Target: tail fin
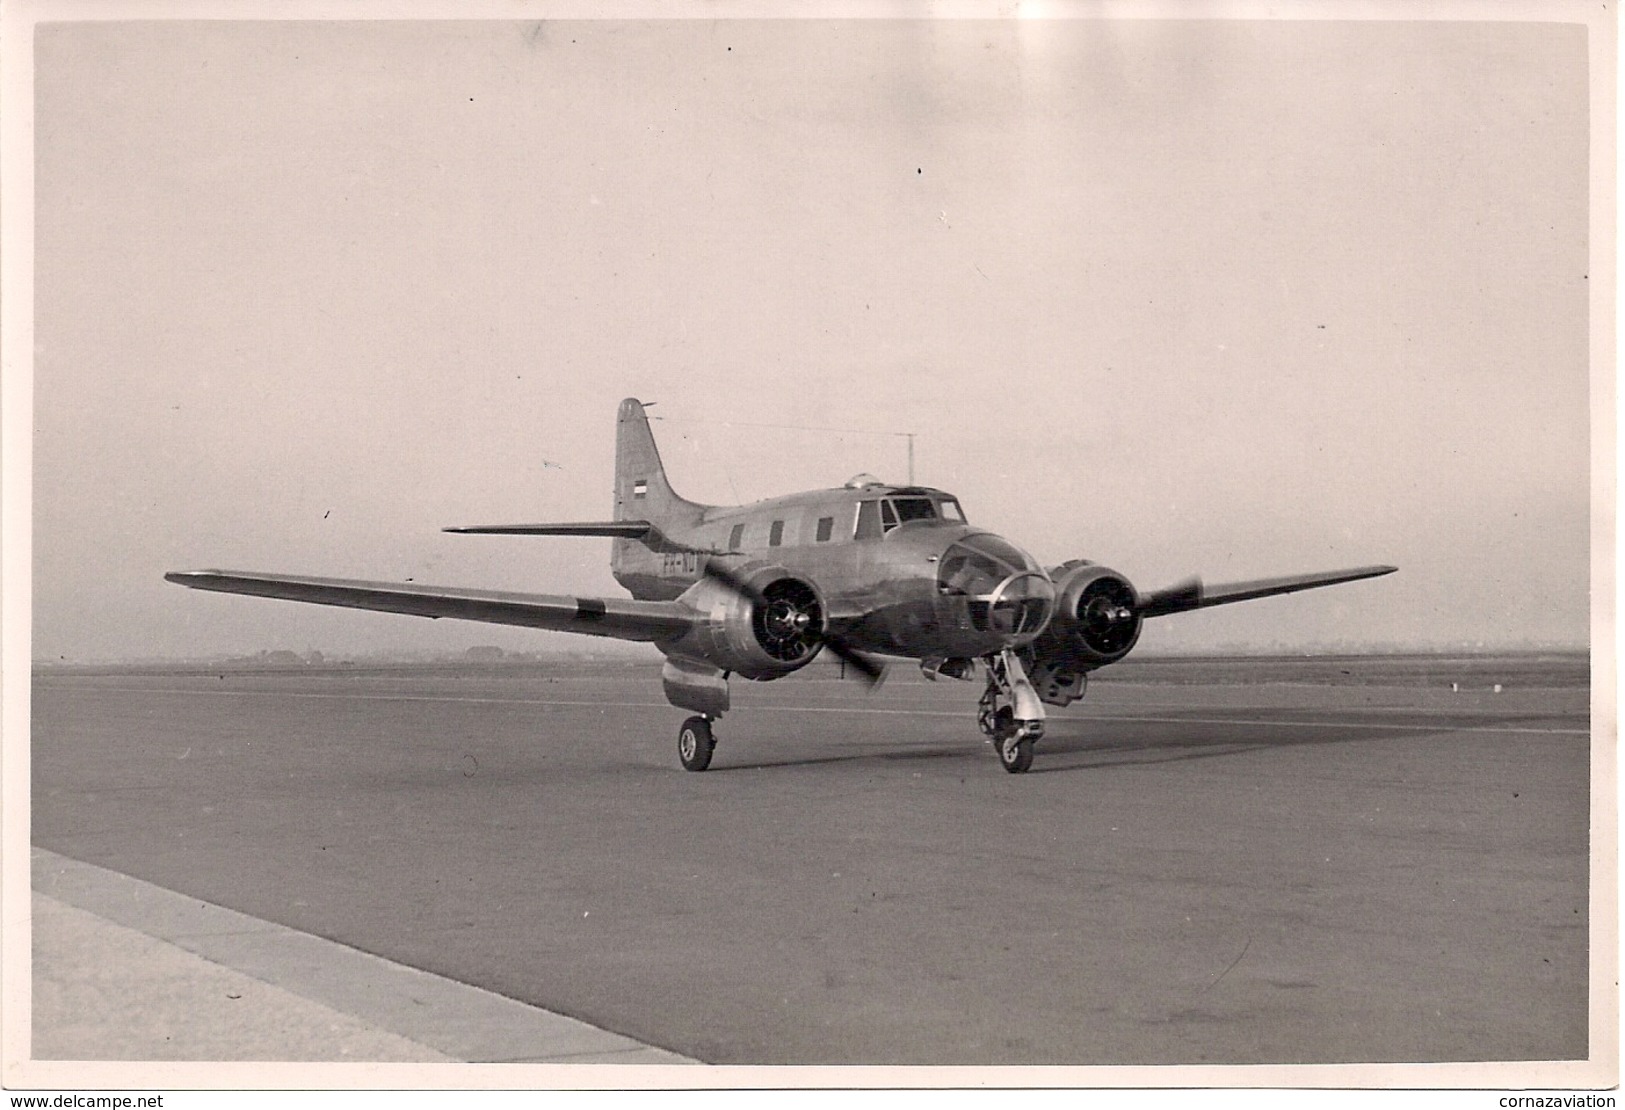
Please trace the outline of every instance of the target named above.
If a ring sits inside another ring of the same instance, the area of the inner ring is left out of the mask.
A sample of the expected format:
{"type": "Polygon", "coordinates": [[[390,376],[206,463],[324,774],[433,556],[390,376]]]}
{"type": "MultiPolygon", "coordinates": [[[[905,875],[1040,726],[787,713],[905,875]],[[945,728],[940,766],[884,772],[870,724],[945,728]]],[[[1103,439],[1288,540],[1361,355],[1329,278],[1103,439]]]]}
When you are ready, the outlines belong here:
{"type": "Polygon", "coordinates": [[[697,517],[704,507],[680,498],[669,485],[649,424],[643,404],[635,398],[627,398],[620,403],[617,421],[614,521],[639,520],[658,524],[667,520],[697,517]]]}

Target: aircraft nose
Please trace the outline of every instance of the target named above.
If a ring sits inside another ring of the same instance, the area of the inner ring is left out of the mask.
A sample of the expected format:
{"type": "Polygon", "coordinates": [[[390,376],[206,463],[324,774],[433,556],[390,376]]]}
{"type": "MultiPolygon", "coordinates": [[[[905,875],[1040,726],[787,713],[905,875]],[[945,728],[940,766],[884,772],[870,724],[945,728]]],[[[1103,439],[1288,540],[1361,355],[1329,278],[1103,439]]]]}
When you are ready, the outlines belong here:
{"type": "Polygon", "coordinates": [[[1018,573],[1007,578],[995,591],[989,606],[989,630],[1008,638],[1012,644],[1028,642],[1044,630],[1054,611],[1057,594],[1054,584],[1042,569],[1018,573]]]}
{"type": "Polygon", "coordinates": [[[1032,557],[1001,538],[988,533],[977,533],[960,538],[948,546],[938,561],[937,589],[950,625],[965,629],[978,640],[978,652],[1027,643],[1041,633],[1053,614],[1057,590],[1048,575],[1032,557]]]}

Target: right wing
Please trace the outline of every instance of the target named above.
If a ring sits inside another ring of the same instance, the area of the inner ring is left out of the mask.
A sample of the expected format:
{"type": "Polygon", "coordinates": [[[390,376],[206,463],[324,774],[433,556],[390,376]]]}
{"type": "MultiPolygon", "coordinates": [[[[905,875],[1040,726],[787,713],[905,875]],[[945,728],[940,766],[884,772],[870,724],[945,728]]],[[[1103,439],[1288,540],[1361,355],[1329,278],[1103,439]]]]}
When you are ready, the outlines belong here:
{"type": "Polygon", "coordinates": [[[605,522],[581,522],[460,526],[443,528],[443,532],[462,534],[550,536],[607,537],[637,540],[651,551],[714,554],[720,555],[731,553],[710,548],[698,548],[673,540],[651,522],[640,520],[605,522]]]}
{"type": "Polygon", "coordinates": [[[465,534],[568,536],[603,536],[633,539],[644,539],[660,535],[649,521],[630,520],[610,522],[577,522],[565,523],[463,526],[443,528],[443,532],[465,534]]]}
{"type": "Polygon", "coordinates": [[[1297,575],[1204,587],[1200,579],[1191,579],[1176,586],[1142,596],[1137,607],[1143,616],[1151,617],[1167,615],[1220,605],[1357,581],[1394,573],[1398,568],[1384,564],[1331,572],[1297,575]]]}
{"type": "Polygon", "coordinates": [[[435,618],[451,618],[659,643],[682,636],[700,620],[697,611],[681,602],[586,598],[436,587],[422,585],[316,578],[218,570],[166,572],[165,580],[198,589],[435,618]]]}

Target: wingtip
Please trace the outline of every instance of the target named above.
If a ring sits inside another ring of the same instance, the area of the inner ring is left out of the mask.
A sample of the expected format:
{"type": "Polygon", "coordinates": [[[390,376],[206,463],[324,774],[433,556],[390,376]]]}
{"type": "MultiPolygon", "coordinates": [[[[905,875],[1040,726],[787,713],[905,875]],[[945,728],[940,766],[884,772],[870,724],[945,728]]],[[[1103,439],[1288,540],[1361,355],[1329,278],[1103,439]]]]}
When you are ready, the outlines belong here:
{"type": "Polygon", "coordinates": [[[184,571],[171,571],[164,574],[164,579],[169,582],[186,586],[194,585],[197,581],[220,575],[223,572],[216,570],[186,570],[184,571]]]}

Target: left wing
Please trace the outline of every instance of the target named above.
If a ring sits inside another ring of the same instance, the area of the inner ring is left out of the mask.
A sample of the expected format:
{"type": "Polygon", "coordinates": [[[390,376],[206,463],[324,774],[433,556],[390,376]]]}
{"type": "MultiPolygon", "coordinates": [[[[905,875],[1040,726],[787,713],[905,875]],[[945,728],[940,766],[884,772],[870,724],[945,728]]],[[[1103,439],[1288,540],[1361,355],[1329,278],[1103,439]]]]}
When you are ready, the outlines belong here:
{"type": "Polygon", "coordinates": [[[199,589],[436,618],[451,618],[651,642],[675,639],[690,630],[700,617],[697,611],[680,602],[587,598],[437,587],[421,585],[316,578],[218,570],[166,572],[165,580],[199,589]]]}
{"type": "Polygon", "coordinates": [[[1192,579],[1168,589],[1141,596],[1136,609],[1145,617],[1162,616],[1225,604],[1345,583],[1394,573],[1398,567],[1378,565],[1331,572],[1264,579],[1206,587],[1197,579],[1192,579]]]}

